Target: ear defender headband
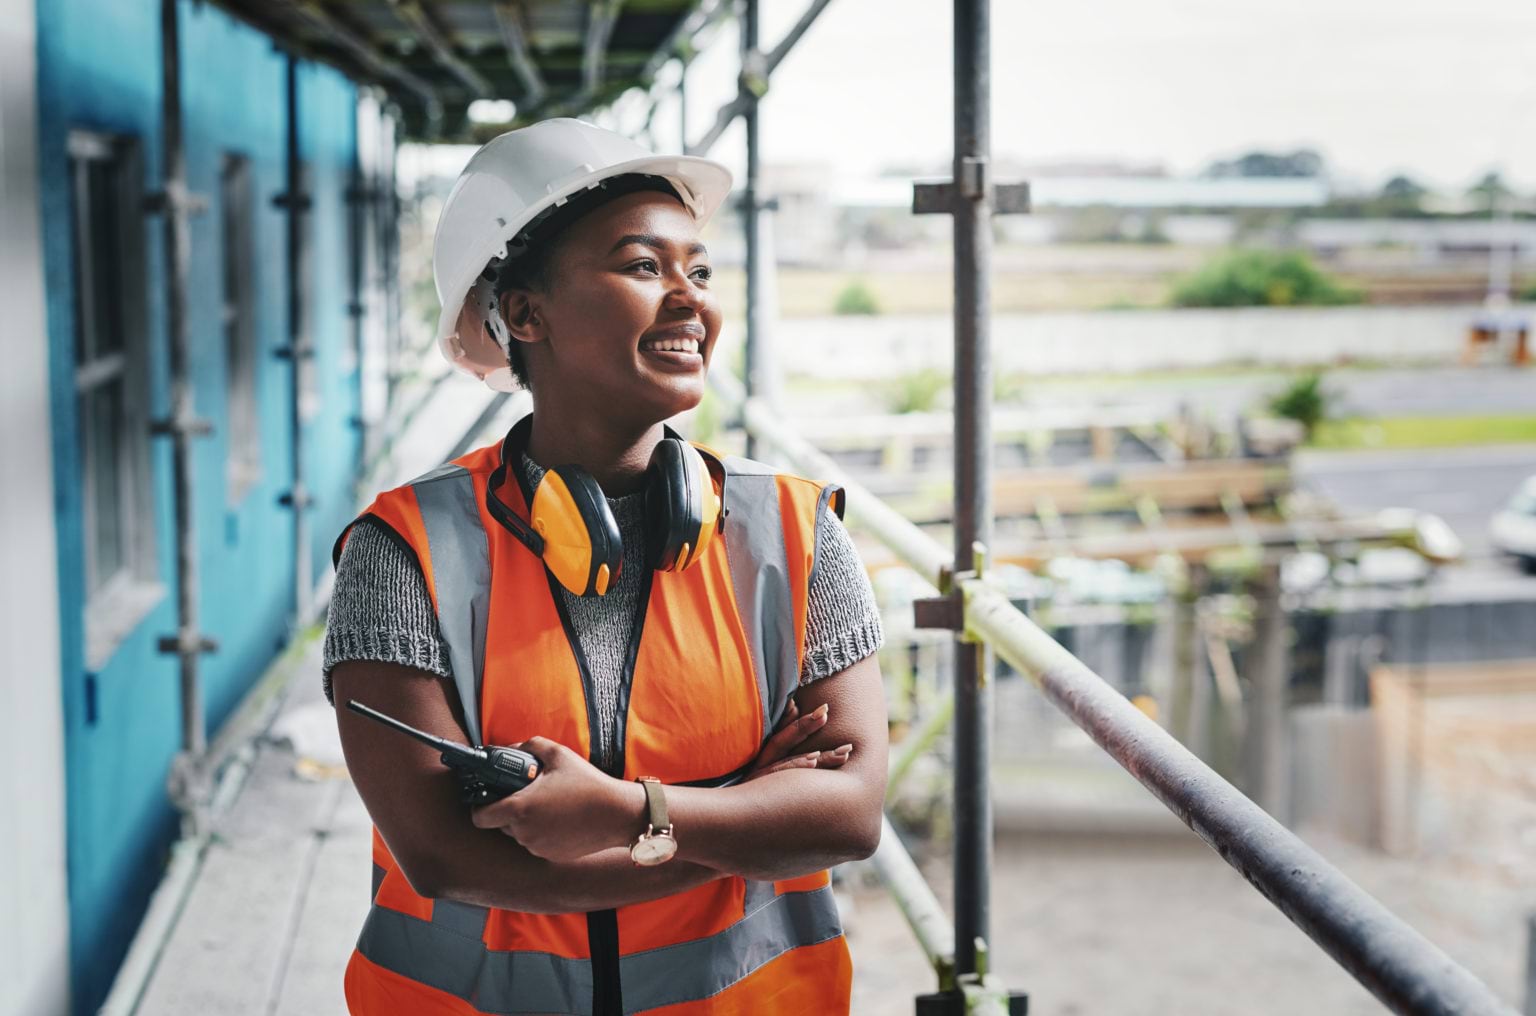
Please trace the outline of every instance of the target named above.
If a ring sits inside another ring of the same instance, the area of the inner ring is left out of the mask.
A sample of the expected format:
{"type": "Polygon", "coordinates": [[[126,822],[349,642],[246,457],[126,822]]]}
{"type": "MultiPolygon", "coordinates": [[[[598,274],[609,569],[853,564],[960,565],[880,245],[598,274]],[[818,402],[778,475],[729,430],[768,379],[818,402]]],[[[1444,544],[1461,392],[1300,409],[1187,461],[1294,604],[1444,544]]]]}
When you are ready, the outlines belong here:
{"type": "MultiPolygon", "coordinates": [[[[567,590],[581,596],[603,596],[618,578],[623,565],[623,548],[618,528],[599,483],[585,470],[572,464],[548,469],[536,488],[529,492],[519,469],[516,476],[530,510],[525,521],[496,494],[525,445],[532,418],[528,417],[514,426],[503,444],[502,459],[487,484],[487,507],[494,518],[543,562],[550,573],[567,590]]],[[[712,540],[723,530],[724,516],[724,468],[714,457],[701,451],[669,430],[653,452],[645,474],[644,489],[647,523],[647,567],[666,572],[682,571],[699,560],[712,540]]]]}

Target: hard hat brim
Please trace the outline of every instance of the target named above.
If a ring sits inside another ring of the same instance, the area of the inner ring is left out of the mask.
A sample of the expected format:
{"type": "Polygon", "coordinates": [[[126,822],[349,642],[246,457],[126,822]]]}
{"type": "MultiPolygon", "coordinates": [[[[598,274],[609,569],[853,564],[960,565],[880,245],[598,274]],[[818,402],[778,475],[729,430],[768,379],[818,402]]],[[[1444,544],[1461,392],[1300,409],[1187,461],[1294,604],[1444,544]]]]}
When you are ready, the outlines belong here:
{"type": "MultiPolygon", "coordinates": [[[[561,183],[560,187],[551,189],[548,197],[528,207],[500,231],[498,242],[505,245],[543,210],[560,203],[606,179],[632,173],[661,176],[673,184],[700,229],[713,216],[730,192],[734,178],[723,164],[704,158],[679,155],[650,155],[613,164],[561,183]]],[[[444,356],[460,370],[485,382],[490,388],[505,392],[517,388],[500,347],[486,335],[457,337],[457,323],[471,284],[467,282],[444,294],[435,337],[444,356]]]]}

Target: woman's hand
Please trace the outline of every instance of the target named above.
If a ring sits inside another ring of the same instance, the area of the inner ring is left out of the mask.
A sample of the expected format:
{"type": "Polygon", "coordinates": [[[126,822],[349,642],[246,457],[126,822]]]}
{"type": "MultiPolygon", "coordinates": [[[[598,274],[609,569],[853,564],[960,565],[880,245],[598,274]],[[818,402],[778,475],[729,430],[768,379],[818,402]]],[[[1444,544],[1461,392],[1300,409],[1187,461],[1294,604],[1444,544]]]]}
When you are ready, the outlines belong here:
{"type": "MultiPolygon", "coordinates": [[[[500,829],[534,855],[552,861],[571,861],[616,846],[628,845],[644,826],[645,796],[640,786],[607,776],[566,746],[540,736],[516,746],[535,755],[543,765],[540,774],[527,787],[497,802],[472,811],[475,826],[500,829]]],[[[742,782],[789,769],[812,768],[833,769],[841,767],[851,755],[851,743],[829,751],[799,752],[799,748],[825,726],[829,712],[827,705],[802,716],[793,698],[773,735],[764,743],[742,782]]]]}
{"type": "Polygon", "coordinates": [[[844,744],[831,751],[798,752],[801,746],[824,727],[830,711],[826,704],[808,714],[800,715],[797,703],[792,698],[775,732],[763,745],[742,782],[747,782],[770,773],[799,768],[813,768],[832,769],[842,766],[848,759],[852,750],[852,744],[844,744]]]}
{"type": "Polygon", "coordinates": [[[627,846],[644,828],[645,801],[643,787],[609,777],[568,747],[543,737],[535,737],[517,746],[539,758],[543,769],[528,786],[501,800],[472,811],[473,824],[482,828],[499,828],[535,856],[552,861],[571,861],[617,846],[627,846]]]}

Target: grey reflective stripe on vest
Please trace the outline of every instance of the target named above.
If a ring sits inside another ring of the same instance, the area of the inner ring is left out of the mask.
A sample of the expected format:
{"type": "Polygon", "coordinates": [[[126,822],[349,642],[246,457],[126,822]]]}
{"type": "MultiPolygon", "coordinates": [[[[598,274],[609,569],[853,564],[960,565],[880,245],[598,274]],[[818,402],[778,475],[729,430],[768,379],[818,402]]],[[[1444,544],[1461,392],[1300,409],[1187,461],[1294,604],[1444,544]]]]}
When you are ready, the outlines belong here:
{"type": "MultiPolygon", "coordinates": [[[[357,947],[370,962],[463,1000],[482,1012],[515,1014],[552,1013],[590,1016],[592,996],[591,963],[538,952],[490,950],[483,942],[464,933],[467,910],[484,910],[457,905],[445,910],[443,901],[435,902],[432,922],[381,907],[371,909],[357,947]]],[[[832,890],[829,886],[808,892],[792,892],[777,896],[755,891],[741,921],[712,936],[621,957],[621,977],[626,1012],[634,1013],[714,996],[790,950],[829,941],[842,934],[832,890]]]]}
{"type": "Polygon", "coordinates": [[[449,464],[439,468],[412,482],[426,531],[441,634],[449,652],[450,666],[469,735],[475,745],[482,744],[479,715],[490,592],[489,544],[479,512],[472,475],[462,467],[449,464]]]}
{"type": "MultiPolygon", "coordinates": [[[[377,905],[370,910],[356,947],[366,959],[395,973],[461,999],[483,1012],[529,1014],[590,1014],[593,986],[590,963],[537,952],[504,952],[487,950],[480,934],[466,935],[464,905],[447,906],[435,900],[431,922],[377,905]]],[[[485,910],[480,909],[480,926],[483,930],[485,910]]]]}
{"type": "Polygon", "coordinates": [[[769,735],[798,683],[798,646],[795,634],[793,602],[775,470],[753,460],[732,456],[725,458],[728,515],[725,524],[725,540],[736,603],[749,642],[763,706],[763,737],[769,735]]]}

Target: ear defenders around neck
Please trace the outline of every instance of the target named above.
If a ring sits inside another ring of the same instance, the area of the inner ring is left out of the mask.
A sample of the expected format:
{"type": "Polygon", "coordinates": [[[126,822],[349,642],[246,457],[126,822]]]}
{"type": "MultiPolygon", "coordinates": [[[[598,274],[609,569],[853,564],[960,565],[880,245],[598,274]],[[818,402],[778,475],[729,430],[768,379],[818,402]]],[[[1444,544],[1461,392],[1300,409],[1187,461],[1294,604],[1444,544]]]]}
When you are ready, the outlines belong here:
{"type": "MultiPolygon", "coordinates": [[[[623,566],[623,547],[618,527],[599,484],[583,467],[565,464],[548,469],[534,490],[528,491],[519,470],[518,481],[530,510],[525,521],[496,494],[525,444],[527,429],[520,423],[504,443],[502,460],[489,479],[486,503],[493,517],[543,562],[551,575],[568,591],[584,597],[604,595],[618,578],[623,566]]],[[[707,455],[670,431],[652,453],[644,482],[648,566],[661,572],[681,571],[697,562],[724,526],[724,467],[711,455],[707,455]]]]}

